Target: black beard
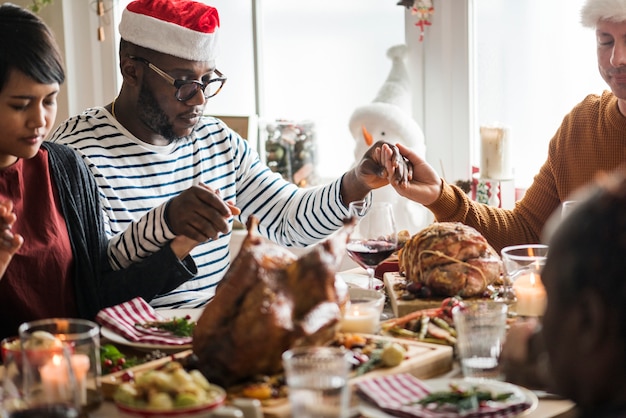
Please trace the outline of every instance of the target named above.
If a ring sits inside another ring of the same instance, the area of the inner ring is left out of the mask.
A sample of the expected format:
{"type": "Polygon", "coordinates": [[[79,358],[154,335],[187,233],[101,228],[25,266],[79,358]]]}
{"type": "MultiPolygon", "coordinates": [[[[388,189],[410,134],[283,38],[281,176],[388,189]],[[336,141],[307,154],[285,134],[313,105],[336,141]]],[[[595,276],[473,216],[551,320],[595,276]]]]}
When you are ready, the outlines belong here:
{"type": "Polygon", "coordinates": [[[166,113],[163,111],[155,97],[145,83],[142,83],[138,98],[139,120],[152,131],[160,135],[171,143],[180,140],[181,138],[176,136],[173,129],[173,125],[169,122],[166,113]]]}

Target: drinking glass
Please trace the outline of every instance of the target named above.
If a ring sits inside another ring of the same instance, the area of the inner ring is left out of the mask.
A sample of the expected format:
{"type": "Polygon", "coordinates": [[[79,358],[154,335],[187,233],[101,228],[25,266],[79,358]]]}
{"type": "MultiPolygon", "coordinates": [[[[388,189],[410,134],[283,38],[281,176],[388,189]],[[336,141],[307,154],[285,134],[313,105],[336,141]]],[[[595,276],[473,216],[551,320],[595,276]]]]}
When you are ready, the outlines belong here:
{"type": "Polygon", "coordinates": [[[396,251],[398,242],[395,221],[391,204],[386,202],[377,202],[370,204],[366,201],[356,201],[349,204],[350,215],[360,219],[350,237],[347,246],[347,252],[352,259],[367,271],[368,277],[368,288],[374,291],[374,275],[376,267],[396,251]]]}
{"type": "Polygon", "coordinates": [[[502,373],[499,363],[499,359],[506,332],[507,305],[501,302],[489,301],[472,303],[454,308],[453,313],[453,319],[458,335],[457,348],[464,377],[475,377],[497,379],[502,379],[502,373]]]}
{"type": "Polygon", "coordinates": [[[528,316],[542,316],[547,300],[545,290],[541,281],[541,271],[545,263],[548,252],[548,246],[541,244],[530,244],[505,247],[502,251],[502,257],[505,275],[505,303],[513,305],[512,310],[519,315],[528,316]]]}
{"type": "Polygon", "coordinates": [[[282,356],[292,412],[291,416],[295,418],[347,418],[349,414],[350,391],[347,383],[350,367],[349,352],[337,347],[310,347],[302,346],[284,352],[282,356]]]}
{"type": "MultiPolygon", "coordinates": [[[[79,403],[73,373],[66,386],[67,392],[60,396],[53,402],[42,402],[40,394],[46,393],[49,388],[33,385],[34,376],[37,371],[33,369],[37,363],[41,363],[49,358],[49,354],[53,352],[67,364],[71,356],[67,347],[60,347],[58,351],[45,349],[38,351],[31,349],[27,351],[14,350],[6,351],[4,357],[4,367],[0,392],[0,418],[79,418],[79,403]],[[28,360],[24,356],[29,356],[28,360]]],[[[67,369],[68,375],[72,371],[67,369]]]]}
{"type": "Polygon", "coordinates": [[[563,201],[561,208],[561,217],[562,219],[566,217],[576,206],[579,202],[580,201],[573,200],[563,201]]]}
{"type": "Polygon", "coordinates": [[[70,318],[52,318],[23,323],[18,329],[21,342],[24,379],[24,396],[30,407],[40,406],[61,405],[75,407],[81,415],[97,409],[102,401],[102,394],[100,388],[100,355],[99,326],[92,321],[70,318]]]}

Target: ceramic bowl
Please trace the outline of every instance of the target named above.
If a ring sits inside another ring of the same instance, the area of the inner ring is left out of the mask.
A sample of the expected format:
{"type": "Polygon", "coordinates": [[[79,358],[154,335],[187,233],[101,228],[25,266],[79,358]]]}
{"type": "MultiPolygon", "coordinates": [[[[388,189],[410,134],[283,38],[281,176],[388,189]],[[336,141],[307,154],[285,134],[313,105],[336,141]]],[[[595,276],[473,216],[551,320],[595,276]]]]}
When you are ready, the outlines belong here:
{"type": "Polygon", "coordinates": [[[226,393],[224,389],[216,385],[211,385],[211,390],[215,396],[211,402],[198,406],[186,408],[177,408],[169,410],[158,410],[129,406],[116,401],[115,404],[119,412],[121,417],[128,418],[171,418],[175,417],[182,418],[205,418],[209,416],[209,412],[221,407],[225,403],[226,397],[226,393]]]}
{"type": "Polygon", "coordinates": [[[15,336],[13,337],[8,337],[4,339],[0,342],[0,349],[2,361],[3,365],[7,363],[10,354],[18,363],[21,361],[21,345],[19,337],[15,336]]]}
{"type": "MultiPolygon", "coordinates": [[[[20,367],[22,363],[22,357],[25,353],[31,365],[41,366],[50,359],[52,355],[63,355],[63,350],[61,347],[47,348],[35,348],[23,350],[22,351],[20,339],[17,335],[12,337],[7,337],[0,342],[0,348],[2,363],[6,364],[10,354],[14,362],[15,360],[20,367]]],[[[70,353],[74,352],[71,346],[69,349],[70,353]]]]}

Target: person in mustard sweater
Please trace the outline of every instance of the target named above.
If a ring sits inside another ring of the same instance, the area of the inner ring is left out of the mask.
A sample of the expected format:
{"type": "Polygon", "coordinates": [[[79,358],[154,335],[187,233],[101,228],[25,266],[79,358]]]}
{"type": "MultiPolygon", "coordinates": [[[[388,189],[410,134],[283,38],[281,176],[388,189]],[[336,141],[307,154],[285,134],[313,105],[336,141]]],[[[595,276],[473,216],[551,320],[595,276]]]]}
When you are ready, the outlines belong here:
{"type": "Polygon", "coordinates": [[[588,95],[565,116],[561,125],[550,142],[548,157],[523,198],[510,210],[498,208],[476,202],[470,199],[463,190],[444,181],[431,166],[410,149],[397,143],[399,150],[413,165],[412,181],[407,185],[394,185],[395,190],[403,196],[426,206],[434,215],[437,221],[458,221],[473,227],[483,234],[498,253],[504,246],[540,242],[543,228],[549,218],[575,190],[589,183],[599,171],[610,171],[626,160],[626,33],[626,0],[587,0],[581,11],[581,24],[596,29],[598,66],[601,75],[611,89],[600,95],[588,95]]]}

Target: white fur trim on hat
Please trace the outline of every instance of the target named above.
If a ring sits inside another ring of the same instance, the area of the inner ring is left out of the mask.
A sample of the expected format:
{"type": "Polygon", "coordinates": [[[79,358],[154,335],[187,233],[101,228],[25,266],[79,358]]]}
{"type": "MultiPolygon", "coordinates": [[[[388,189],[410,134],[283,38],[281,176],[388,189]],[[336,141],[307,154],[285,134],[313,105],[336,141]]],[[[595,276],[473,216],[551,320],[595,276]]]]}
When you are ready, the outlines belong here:
{"type": "Polygon", "coordinates": [[[587,0],[581,10],[581,24],[586,27],[595,28],[599,20],[605,20],[615,22],[621,22],[626,21],[626,0],[587,0]]]}
{"type": "Polygon", "coordinates": [[[206,33],[187,28],[178,24],[159,19],[145,14],[135,13],[126,8],[123,12],[119,28],[121,38],[136,45],[166,54],[194,61],[214,61],[218,54],[218,36],[220,30],[216,27],[213,33],[206,33]]]}

